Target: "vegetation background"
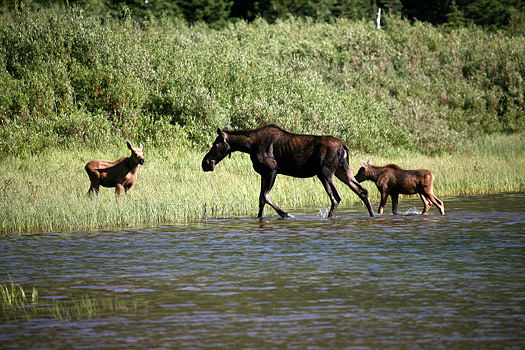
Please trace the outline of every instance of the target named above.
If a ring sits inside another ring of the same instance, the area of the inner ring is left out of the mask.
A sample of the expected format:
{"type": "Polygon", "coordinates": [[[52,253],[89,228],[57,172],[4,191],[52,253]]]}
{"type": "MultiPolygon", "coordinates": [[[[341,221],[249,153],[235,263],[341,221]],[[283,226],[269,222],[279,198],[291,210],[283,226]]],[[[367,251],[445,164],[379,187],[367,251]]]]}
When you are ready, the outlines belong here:
{"type": "Polygon", "coordinates": [[[217,127],[250,128],[266,123],[276,123],[295,132],[331,134],[341,138],[353,149],[372,152],[410,150],[430,154],[452,152],[469,137],[496,132],[511,133],[524,131],[525,47],[523,3],[509,0],[490,1],[507,12],[494,11],[492,22],[480,17],[483,1],[452,2],[446,11],[444,2],[414,6],[410,2],[386,1],[387,11],[407,16],[420,15],[442,25],[438,26],[417,20],[402,19],[400,15],[386,15],[381,30],[374,30],[373,12],[382,2],[364,1],[277,2],[193,1],[151,2],[145,1],[111,2],[87,0],[64,2],[35,1],[10,5],[4,1],[0,37],[0,154],[38,153],[46,149],[75,144],[99,146],[130,139],[156,146],[175,144],[199,148],[210,143],[217,127]],[[487,23],[488,28],[458,23],[487,23]],[[368,18],[353,21],[345,16],[368,18]],[[218,18],[207,17],[203,13],[214,13],[218,18]],[[324,18],[322,10],[331,15],[324,18]]]}
{"type": "MultiPolygon", "coordinates": [[[[351,150],[357,167],[357,157],[376,156],[376,163],[396,162],[405,167],[426,167],[436,172],[436,191],[438,195],[524,190],[525,116],[525,29],[524,4],[519,1],[436,1],[429,5],[406,1],[181,1],[48,1],[2,2],[0,29],[0,200],[5,203],[0,210],[0,232],[19,232],[166,223],[201,218],[255,213],[259,182],[246,158],[230,159],[228,168],[206,177],[199,168],[203,153],[215,137],[217,127],[250,128],[273,122],[295,133],[331,134],[342,139],[351,150]],[[82,166],[92,158],[116,159],[127,154],[126,140],[145,145],[146,162],[131,200],[117,202],[109,190],[96,201],[86,201],[88,181],[82,166]],[[385,9],[380,30],[374,27],[375,12],[380,5],[385,9]],[[187,183],[201,183],[197,191],[187,183]]],[[[271,196],[285,208],[325,203],[326,197],[317,181],[279,180],[271,196]]],[[[354,194],[342,195],[350,200],[354,194]]]]}

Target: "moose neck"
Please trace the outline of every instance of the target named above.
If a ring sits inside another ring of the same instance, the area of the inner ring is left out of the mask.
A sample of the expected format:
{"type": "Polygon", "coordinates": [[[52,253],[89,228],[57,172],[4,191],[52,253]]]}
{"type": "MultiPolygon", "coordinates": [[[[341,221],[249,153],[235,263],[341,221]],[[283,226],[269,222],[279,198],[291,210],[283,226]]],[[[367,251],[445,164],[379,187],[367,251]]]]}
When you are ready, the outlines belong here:
{"type": "Polygon", "coordinates": [[[367,179],[373,181],[373,182],[377,181],[382,169],[382,167],[374,166],[372,165],[368,167],[367,174],[367,179]]]}
{"type": "Polygon", "coordinates": [[[249,153],[251,148],[251,140],[250,135],[244,134],[232,134],[228,133],[227,136],[227,142],[231,149],[231,152],[240,151],[240,152],[249,153]]]}
{"type": "Polygon", "coordinates": [[[127,165],[130,171],[134,173],[137,172],[140,166],[140,164],[133,161],[131,157],[128,157],[126,161],[127,161],[127,165]]]}

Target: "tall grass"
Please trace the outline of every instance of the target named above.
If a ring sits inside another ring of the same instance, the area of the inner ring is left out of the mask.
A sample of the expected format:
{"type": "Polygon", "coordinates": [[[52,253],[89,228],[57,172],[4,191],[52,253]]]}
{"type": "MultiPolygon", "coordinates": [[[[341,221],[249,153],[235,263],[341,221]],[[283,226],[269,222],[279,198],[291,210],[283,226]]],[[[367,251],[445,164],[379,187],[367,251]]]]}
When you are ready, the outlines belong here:
{"type": "Polygon", "coordinates": [[[103,146],[121,139],[139,139],[151,145],[164,146],[176,143],[198,149],[210,142],[216,127],[249,128],[272,122],[298,133],[330,134],[339,137],[351,148],[365,152],[377,152],[387,149],[416,151],[426,154],[441,154],[456,150],[465,139],[484,133],[523,131],[525,126],[524,105],[525,37],[486,33],[476,28],[447,31],[422,23],[390,18],[382,30],[375,30],[372,22],[335,20],[331,23],[317,23],[307,20],[291,19],[270,24],[263,20],[232,23],[217,31],[202,25],[191,26],[163,19],[144,23],[140,29],[130,16],[117,20],[104,20],[87,16],[79,9],[63,11],[44,9],[36,13],[23,9],[2,15],[0,32],[0,154],[38,153],[48,148],[73,145],[103,146]]]}
{"type": "MultiPolygon", "coordinates": [[[[93,158],[116,159],[129,153],[123,142],[122,147],[110,147],[102,151],[81,148],[49,151],[39,155],[27,155],[23,157],[6,156],[0,163],[0,199],[4,205],[0,206],[0,232],[5,233],[41,232],[165,224],[210,218],[237,216],[256,216],[261,179],[255,172],[247,155],[235,152],[230,159],[224,159],[211,174],[203,172],[200,166],[204,153],[180,148],[144,148],[146,163],[139,169],[138,180],[131,195],[116,200],[113,189],[101,188],[100,194],[92,199],[88,197],[89,180],[83,168],[84,164],[93,158]]],[[[475,142],[465,143],[461,154],[432,157],[416,154],[388,155],[355,153],[350,156],[352,169],[355,173],[359,167],[358,158],[375,157],[375,164],[395,163],[404,168],[427,168],[435,173],[435,191],[438,196],[525,190],[525,145],[523,136],[499,135],[495,137],[484,137],[475,142]]],[[[297,179],[279,175],[271,194],[272,200],[293,214],[293,209],[299,207],[324,207],[329,205],[328,198],[317,178],[297,179]]],[[[343,197],[342,206],[359,201],[358,197],[341,183],[336,183],[343,197]]],[[[372,183],[364,182],[372,199],[378,201],[379,195],[372,183]]],[[[264,215],[276,215],[267,205],[264,215]]]]}

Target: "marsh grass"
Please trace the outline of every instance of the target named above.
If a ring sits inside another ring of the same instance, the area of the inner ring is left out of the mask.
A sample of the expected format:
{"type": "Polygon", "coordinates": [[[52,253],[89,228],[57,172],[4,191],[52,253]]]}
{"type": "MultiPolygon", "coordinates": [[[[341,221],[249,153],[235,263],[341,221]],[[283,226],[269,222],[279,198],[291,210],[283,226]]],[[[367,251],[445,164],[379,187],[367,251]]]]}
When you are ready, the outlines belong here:
{"type": "Polygon", "coordinates": [[[72,294],[64,298],[57,299],[53,298],[48,299],[44,298],[40,298],[37,288],[33,286],[31,294],[26,293],[23,287],[19,284],[12,281],[8,283],[0,283],[0,320],[8,322],[12,320],[40,318],[44,317],[49,318],[76,320],[98,317],[131,311],[135,312],[139,309],[147,307],[147,302],[134,298],[125,298],[121,295],[105,296],[90,294],[72,294]]]}
{"type": "MultiPolygon", "coordinates": [[[[121,147],[111,147],[104,150],[78,149],[57,149],[43,154],[21,157],[6,157],[0,163],[0,198],[3,204],[0,208],[0,230],[3,234],[97,229],[106,228],[151,226],[212,218],[253,216],[257,214],[260,177],[253,171],[248,155],[235,152],[230,159],[226,158],[219,164],[214,172],[204,173],[200,164],[205,151],[162,148],[149,149],[145,146],[145,164],[140,168],[137,182],[131,195],[116,200],[113,188],[101,188],[100,194],[92,199],[87,196],[89,181],[83,166],[91,159],[98,158],[114,160],[129,154],[123,142],[121,147]]],[[[472,142],[465,143],[460,154],[433,157],[403,153],[398,156],[390,154],[386,156],[355,153],[351,155],[351,167],[354,173],[358,170],[360,158],[366,161],[371,155],[375,160],[375,164],[395,163],[406,169],[425,168],[431,170],[436,176],[434,186],[436,194],[441,197],[454,195],[525,191],[525,147],[523,134],[486,136],[472,142]]],[[[279,176],[271,193],[272,199],[281,206],[292,213],[296,207],[324,207],[329,205],[329,201],[317,178],[301,179],[279,176]]],[[[359,201],[356,195],[337,180],[337,186],[343,197],[342,206],[359,201]]],[[[371,182],[365,182],[364,186],[369,189],[371,199],[376,202],[380,196],[371,182]]],[[[274,212],[267,205],[264,215],[275,216],[274,212]]]]}

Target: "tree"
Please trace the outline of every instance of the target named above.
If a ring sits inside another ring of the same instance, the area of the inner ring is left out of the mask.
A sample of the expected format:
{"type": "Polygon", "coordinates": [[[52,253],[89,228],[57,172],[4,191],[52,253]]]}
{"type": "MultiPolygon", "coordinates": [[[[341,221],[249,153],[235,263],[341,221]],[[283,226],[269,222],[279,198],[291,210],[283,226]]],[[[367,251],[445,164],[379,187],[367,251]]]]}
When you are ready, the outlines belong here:
{"type": "Polygon", "coordinates": [[[455,29],[464,26],[466,23],[465,19],[462,12],[459,10],[456,4],[456,0],[452,0],[450,7],[450,11],[446,16],[447,20],[446,25],[448,28],[455,29]]]}

